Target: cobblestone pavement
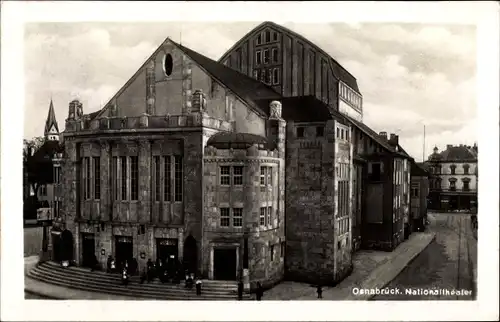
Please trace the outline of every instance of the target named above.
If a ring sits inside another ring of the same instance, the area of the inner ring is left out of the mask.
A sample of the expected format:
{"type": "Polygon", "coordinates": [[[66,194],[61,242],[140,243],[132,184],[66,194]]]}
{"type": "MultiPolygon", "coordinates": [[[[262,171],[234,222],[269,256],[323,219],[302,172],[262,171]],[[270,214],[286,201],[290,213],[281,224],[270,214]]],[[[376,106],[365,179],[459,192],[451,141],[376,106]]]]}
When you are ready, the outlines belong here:
{"type": "Polygon", "coordinates": [[[390,289],[399,289],[402,294],[396,295],[377,295],[373,300],[471,300],[475,298],[475,288],[477,277],[476,269],[477,265],[477,241],[471,228],[470,214],[450,213],[448,214],[429,214],[428,217],[431,223],[429,228],[436,233],[436,239],[387,286],[390,289]],[[406,289],[423,290],[462,290],[473,291],[472,295],[460,296],[444,293],[440,294],[428,294],[412,295],[406,294],[406,289]]]}
{"type": "MultiPolygon", "coordinates": [[[[382,287],[396,277],[408,263],[412,259],[425,249],[434,237],[434,233],[416,233],[411,235],[409,239],[402,244],[392,252],[372,251],[358,251],[353,256],[354,271],[338,285],[334,287],[327,287],[323,288],[323,300],[366,300],[372,296],[361,296],[353,294],[353,288],[370,288],[382,287]]],[[[304,283],[288,282],[284,282],[269,290],[264,293],[263,300],[317,300],[316,288],[304,283]]]]}

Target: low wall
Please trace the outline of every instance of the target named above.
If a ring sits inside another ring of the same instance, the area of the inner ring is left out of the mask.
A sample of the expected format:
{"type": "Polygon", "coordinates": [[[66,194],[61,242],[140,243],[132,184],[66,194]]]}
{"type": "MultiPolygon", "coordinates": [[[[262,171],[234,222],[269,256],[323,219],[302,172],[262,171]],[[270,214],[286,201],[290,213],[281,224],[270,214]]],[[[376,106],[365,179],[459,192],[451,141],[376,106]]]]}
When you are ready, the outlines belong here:
{"type": "Polygon", "coordinates": [[[24,233],[24,257],[33,256],[39,255],[42,247],[43,229],[42,227],[27,227],[23,229],[24,233]]]}

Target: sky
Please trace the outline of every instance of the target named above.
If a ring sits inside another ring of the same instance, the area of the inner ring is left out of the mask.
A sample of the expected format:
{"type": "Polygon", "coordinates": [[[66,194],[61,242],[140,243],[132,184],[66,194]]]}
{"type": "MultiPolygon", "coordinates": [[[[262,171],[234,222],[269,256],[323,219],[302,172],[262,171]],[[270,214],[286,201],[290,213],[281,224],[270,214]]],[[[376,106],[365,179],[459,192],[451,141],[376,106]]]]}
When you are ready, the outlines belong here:
{"type": "MultiPolygon", "coordinates": [[[[473,145],[477,140],[476,67],[476,28],[472,25],[446,25],[383,23],[333,23],[329,24],[283,23],[284,26],[302,35],[323,49],[356,77],[363,98],[364,122],[377,132],[384,131],[398,134],[403,148],[418,161],[432,153],[434,145],[443,150],[448,143],[473,145]],[[426,134],[424,151],[424,124],[426,134]]],[[[228,22],[104,23],[100,22],[82,23],[31,23],[25,25],[24,43],[25,81],[25,119],[24,138],[42,136],[49,105],[52,98],[60,130],[63,130],[69,102],[76,98],[82,101],[85,114],[100,109],[125,83],[163,41],[167,36],[198,52],[216,60],[239,39],[263,21],[251,22],[228,22]]]]}

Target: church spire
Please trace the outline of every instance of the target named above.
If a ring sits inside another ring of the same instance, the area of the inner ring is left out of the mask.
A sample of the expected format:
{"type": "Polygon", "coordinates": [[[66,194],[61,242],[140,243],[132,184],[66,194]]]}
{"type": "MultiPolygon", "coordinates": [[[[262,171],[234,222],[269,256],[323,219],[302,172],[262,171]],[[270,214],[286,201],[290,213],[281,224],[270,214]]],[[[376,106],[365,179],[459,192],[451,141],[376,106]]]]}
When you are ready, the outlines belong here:
{"type": "Polygon", "coordinates": [[[51,98],[48,114],[46,121],[45,127],[44,134],[46,140],[59,140],[59,131],[52,100],[51,98]]]}

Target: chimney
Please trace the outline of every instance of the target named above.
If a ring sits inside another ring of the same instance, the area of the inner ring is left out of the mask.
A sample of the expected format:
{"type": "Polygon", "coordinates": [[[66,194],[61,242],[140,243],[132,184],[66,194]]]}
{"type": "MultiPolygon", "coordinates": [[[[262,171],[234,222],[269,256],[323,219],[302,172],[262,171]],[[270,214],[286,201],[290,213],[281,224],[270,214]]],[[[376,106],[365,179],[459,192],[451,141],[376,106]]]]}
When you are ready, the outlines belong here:
{"type": "Polygon", "coordinates": [[[380,137],[386,140],[388,139],[387,136],[387,132],[384,131],[379,133],[379,137],[380,137]]]}
{"type": "Polygon", "coordinates": [[[450,149],[454,146],[452,144],[448,144],[447,147],[447,149],[450,149]]]}
{"type": "Polygon", "coordinates": [[[399,136],[393,133],[390,134],[390,138],[389,142],[394,145],[397,146],[399,143],[399,136]]]}

